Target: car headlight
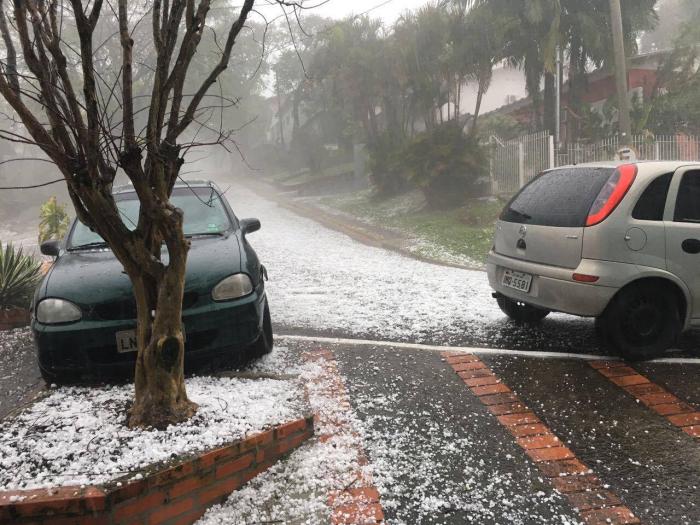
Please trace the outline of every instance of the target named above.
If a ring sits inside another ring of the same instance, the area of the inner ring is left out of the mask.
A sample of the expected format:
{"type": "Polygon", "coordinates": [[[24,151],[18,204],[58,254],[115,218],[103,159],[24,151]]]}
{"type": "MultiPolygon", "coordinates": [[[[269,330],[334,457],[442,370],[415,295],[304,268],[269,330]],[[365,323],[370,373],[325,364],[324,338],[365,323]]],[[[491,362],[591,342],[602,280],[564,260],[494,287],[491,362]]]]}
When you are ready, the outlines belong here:
{"type": "Polygon", "coordinates": [[[36,309],[36,317],[37,321],[43,324],[58,324],[78,321],[82,318],[82,314],[80,308],[71,302],[62,299],[50,298],[39,302],[36,309]]]}
{"type": "Polygon", "coordinates": [[[248,295],[253,292],[253,284],[250,278],[247,274],[240,273],[228,277],[224,279],[215,286],[212,291],[212,296],[215,301],[225,301],[240,298],[248,295]]]}

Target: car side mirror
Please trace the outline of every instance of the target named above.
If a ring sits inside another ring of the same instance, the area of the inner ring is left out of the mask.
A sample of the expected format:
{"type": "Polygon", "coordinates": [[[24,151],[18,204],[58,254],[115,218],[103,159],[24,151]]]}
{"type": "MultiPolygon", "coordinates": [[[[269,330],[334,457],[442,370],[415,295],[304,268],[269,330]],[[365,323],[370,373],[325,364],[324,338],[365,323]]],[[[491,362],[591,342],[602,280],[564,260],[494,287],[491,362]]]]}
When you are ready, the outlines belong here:
{"type": "Polygon", "coordinates": [[[60,241],[56,240],[50,240],[42,243],[40,247],[40,251],[43,255],[55,257],[58,257],[60,252],[60,241]]]}
{"type": "Polygon", "coordinates": [[[253,233],[261,229],[261,224],[259,220],[254,218],[250,219],[244,219],[240,220],[240,226],[243,233],[246,234],[253,233]]]}

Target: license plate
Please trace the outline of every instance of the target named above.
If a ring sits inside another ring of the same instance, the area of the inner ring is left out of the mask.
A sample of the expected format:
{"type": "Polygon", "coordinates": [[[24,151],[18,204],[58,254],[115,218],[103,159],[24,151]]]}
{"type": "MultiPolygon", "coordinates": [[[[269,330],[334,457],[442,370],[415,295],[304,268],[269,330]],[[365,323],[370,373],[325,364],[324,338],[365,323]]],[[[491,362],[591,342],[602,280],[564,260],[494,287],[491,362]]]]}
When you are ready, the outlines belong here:
{"type": "MultiPolygon", "coordinates": [[[[138,351],[137,343],[136,330],[127,330],[116,332],[117,353],[129,353],[138,351]]],[[[186,341],[186,334],[184,325],[182,327],[183,337],[186,341]]]]}
{"type": "Polygon", "coordinates": [[[137,343],[136,330],[128,330],[116,332],[116,337],[117,349],[118,353],[128,353],[137,351],[137,343]]]}
{"type": "Polygon", "coordinates": [[[530,290],[533,276],[528,274],[507,269],[505,269],[502,279],[502,285],[522,292],[527,294],[530,290]]]}

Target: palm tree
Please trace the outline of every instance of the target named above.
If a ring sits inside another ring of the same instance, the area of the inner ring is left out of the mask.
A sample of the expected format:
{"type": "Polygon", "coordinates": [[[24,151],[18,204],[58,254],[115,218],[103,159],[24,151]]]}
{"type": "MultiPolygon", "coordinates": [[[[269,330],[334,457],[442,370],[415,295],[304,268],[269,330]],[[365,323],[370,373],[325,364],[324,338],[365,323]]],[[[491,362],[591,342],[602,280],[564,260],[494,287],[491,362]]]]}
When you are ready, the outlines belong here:
{"type": "MultiPolygon", "coordinates": [[[[574,108],[579,107],[586,84],[586,73],[591,66],[601,67],[612,63],[612,39],[608,0],[452,0],[450,2],[470,7],[489,5],[500,19],[500,23],[508,28],[504,36],[503,53],[507,60],[524,71],[527,91],[532,101],[534,126],[539,128],[541,124],[541,84],[544,76],[546,95],[544,99],[547,128],[553,127],[552,116],[555,112],[553,91],[555,86],[553,75],[558,45],[567,52],[569,63],[569,104],[574,108]]],[[[628,50],[636,50],[636,38],[640,33],[653,27],[656,22],[655,7],[659,0],[623,0],[623,23],[628,50]]]]}

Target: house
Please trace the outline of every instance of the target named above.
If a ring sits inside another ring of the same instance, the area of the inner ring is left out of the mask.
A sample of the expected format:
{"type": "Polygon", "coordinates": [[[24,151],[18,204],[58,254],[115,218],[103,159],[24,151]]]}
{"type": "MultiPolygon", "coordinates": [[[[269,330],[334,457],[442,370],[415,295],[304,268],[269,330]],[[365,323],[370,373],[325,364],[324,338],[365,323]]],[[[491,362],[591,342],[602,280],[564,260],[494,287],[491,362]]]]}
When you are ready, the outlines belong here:
{"type": "MultiPolygon", "coordinates": [[[[652,96],[655,90],[664,87],[659,85],[659,67],[670,51],[664,50],[636,55],[628,60],[628,94],[630,99],[647,100],[652,96]]],[[[601,69],[590,72],[587,76],[587,86],[581,98],[592,110],[598,112],[603,120],[607,120],[604,110],[607,102],[614,99],[617,95],[614,71],[607,69],[601,69]]],[[[485,113],[508,115],[525,125],[530,125],[533,116],[531,100],[526,96],[499,107],[492,109],[485,108],[485,113]]],[[[562,141],[566,140],[567,133],[580,117],[569,105],[569,85],[566,81],[568,74],[564,71],[565,80],[561,97],[562,113],[561,117],[562,127],[562,141]]],[[[520,72],[523,91],[525,83],[524,74],[520,72]]],[[[497,81],[495,75],[492,84],[492,89],[497,87],[497,81]]],[[[513,90],[512,84],[507,88],[513,90]]]]}

